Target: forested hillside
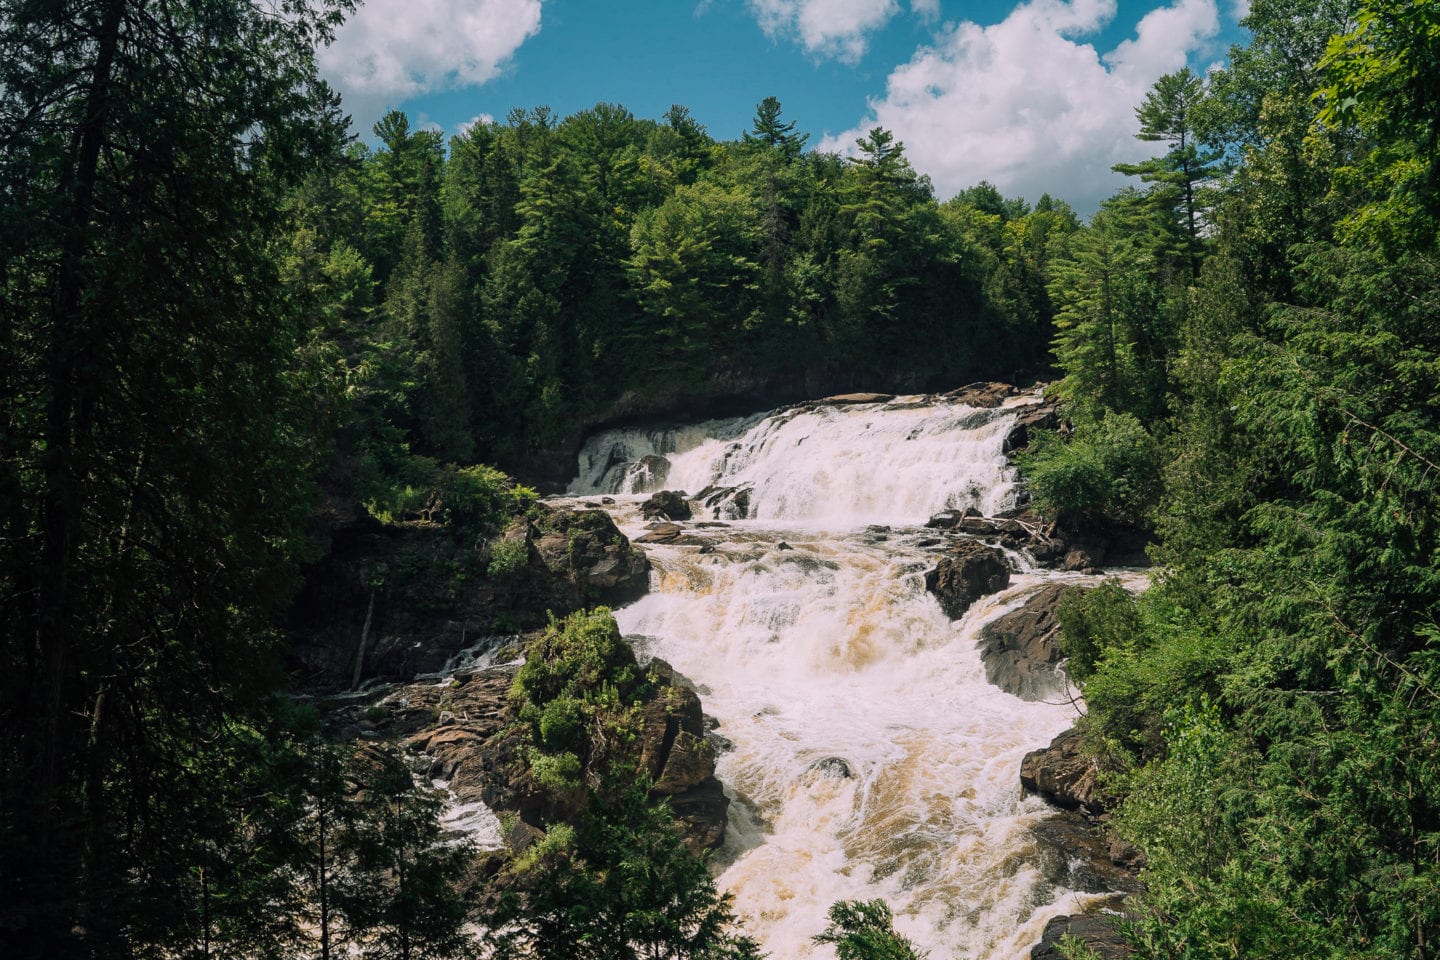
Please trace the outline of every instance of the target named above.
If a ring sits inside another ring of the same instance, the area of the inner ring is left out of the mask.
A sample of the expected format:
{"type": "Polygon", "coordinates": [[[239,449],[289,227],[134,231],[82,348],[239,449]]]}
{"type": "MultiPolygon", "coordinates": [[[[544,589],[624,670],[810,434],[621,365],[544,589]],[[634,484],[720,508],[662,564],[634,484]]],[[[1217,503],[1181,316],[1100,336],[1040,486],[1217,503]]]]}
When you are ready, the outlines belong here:
{"type": "Polygon", "coordinates": [[[545,108],[513,111],[503,122],[479,123],[449,141],[393,112],[376,125],[377,146],[353,146],[338,171],[313,178],[297,196],[292,276],[328,303],[327,334],[344,348],[352,382],[391,392],[390,420],[408,428],[418,451],[443,458],[518,461],[526,451],[553,446],[585,424],[625,414],[666,412],[683,400],[798,398],[828,389],[951,386],[982,375],[1009,376],[1043,366],[1052,313],[1045,289],[1049,260],[1079,222],[1065,204],[1043,197],[1034,209],[983,185],[941,204],[889,131],[872,130],[853,160],[803,150],[807,137],[772,98],[758,105],[752,128],[741,140],[718,142],[679,105],[658,121],[638,119],[620,105],[604,104],[562,119],[545,108]]]}
{"type": "MultiPolygon", "coordinates": [[[[1118,830],[1149,857],[1129,931],[1141,957],[1432,958],[1440,948],[1440,408],[1440,1],[1252,0],[1249,42],[1212,73],[1162,76],[1136,111],[1155,156],[1085,224],[1062,200],[1005,198],[988,183],[939,199],[890,131],[875,128],[849,158],[808,149],[802,122],[767,98],[740,140],[716,140],[681,105],[652,121],[609,103],[563,118],[539,106],[446,138],[391,112],[366,146],[346,138],[341,105],[315,74],[313,53],[350,4],[286,2],[278,18],[247,2],[47,5],[0,3],[0,713],[0,940],[22,957],[465,956],[464,920],[494,921],[501,948],[560,957],[607,925],[664,956],[752,956],[755,950],[623,750],[650,689],[606,615],[578,615],[534,636],[513,697],[519,752],[539,785],[585,813],[507,868],[508,895],[481,900],[485,870],[466,847],[441,843],[436,799],[391,752],[343,744],[286,673],[287,617],[302,578],[330,550],[337,516],[443,542],[449,593],[507,582],[526,559],[495,545],[509,523],[541,523],[533,494],[489,463],[543,483],[588,428],[628,417],[761,404],[843,389],[931,389],[1050,373],[1068,425],[1020,457],[1038,508],[1067,524],[1135,523],[1154,531],[1155,585],[1137,600],[1116,587],[1076,595],[1062,611],[1063,646],[1089,708],[1081,729],[1104,772],[1118,830]]],[[[883,903],[837,905],[821,938],[859,957],[904,955],[883,903]]]]}
{"type": "Polygon", "coordinates": [[[1041,447],[1029,468],[1051,509],[1149,518],[1159,535],[1157,584],[1137,602],[1119,590],[1090,593],[1065,611],[1065,646],[1090,708],[1082,726],[1120,804],[1120,830],[1148,853],[1147,893],[1133,931],[1144,957],[1431,957],[1440,938],[1440,665],[1437,655],[1437,464],[1440,460],[1440,273],[1436,263],[1440,176],[1440,5],[1423,1],[1316,2],[1255,2],[1248,21],[1255,39],[1210,77],[1164,77],[1138,110],[1144,132],[1169,144],[1164,158],[1139,173],[1153,185],[1111,201],[1077,241],[1080,299],[1058,295],[1056,359],[1075,432],[1069,443],[1041,447]],[[1163,247],[1126,220],[1148,206],[1176,224],[1163,247]]]}

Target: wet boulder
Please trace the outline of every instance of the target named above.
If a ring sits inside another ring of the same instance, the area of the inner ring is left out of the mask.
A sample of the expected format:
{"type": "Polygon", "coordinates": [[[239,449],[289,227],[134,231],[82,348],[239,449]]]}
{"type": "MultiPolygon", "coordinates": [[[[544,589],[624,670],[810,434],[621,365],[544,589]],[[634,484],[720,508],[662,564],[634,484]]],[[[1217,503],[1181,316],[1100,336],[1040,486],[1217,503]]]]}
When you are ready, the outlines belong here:
{"type": "Polygon", "coordinates": [[[952,620],[959,619],[974,602],[984,596],[1003,590],[1010,582],[1010,571],[1001,554],[996,550],[976,541],[961,541],[940,559],[936,568],[925,575],[926,589],[936,596],[945,614],[952,620]]]}
{"type": "Polygon", "coordinates": [[[981,631],[979,646],[988,681],[1007,692],[1029,701],[1045,699],[1054,695],[1064,684],[1059,665],[1063,657],[1059,641],[1058,608],[1064,596],[1076,587],[1059,584],[1049,584],[1032,594],[1022,606],[988,623],[981,631]]]}
{"type": "Polygon", "coordinates": [[[692,519],[692,508],[682,492],[665,490],[654,494],[642,504],[640,509],[643,517],[648,520],[685,521],[692,519]]]}
{"type": "Polygon", "coordinates": [[[662,485],[666,482],[671,468],[671,463],[666,457],[650,454],[644,456],[627,470],[627,478],[639,484],[640,489],[662,485]]]}
{"type": "Polygon", "coordinates": [[[677,524],[666,522],[659,522],[651,525],[648,532],[636,538],[634,542],[638,544],[664,544],[673,543],[683,535],[683,528],[677,524]]]}
{"type": "Polygon", "coordinates": [[[1048,400],[1023,410],[1018,416],[1003,442],[1003,452],[1007,454],[1027,448],[1037,432],[1057,430],[1061,428],[1061,421],[1056,403],[1052,400],[1048,400]]]}
{"type": "Polygon", "coordinates": [[[646,670],[658,685],[657,695],[642,707],[639,742],[640,764],[652,780],[652,796],[666,798],[682,826],[687,845],[694,851],[717,848],[723,841],[729,802],[715,773],[716,747],[707,736],[706,724],[698,694],[663,660],[655,659],[646,670]]]}
{"type": "Polygon", "coordinates": [[[1037,794],[1058,807],[1069,810],[1080,809],[1092,814],[1105,813],[1105,803],[1100,787],[1098,766],[1094,759],[1085,755],[1081,748],[1081,734],[1073,728],[1058,735],[1048,747],[1031,752],[1022,759],[1020,774],[1022,790],[1025,794],[1037,794]]]}
{"type": "Polygon", "coordinates": [[[703,489],[695,498],[702,508],[709,511],[716,520],[732,520],[745,519],[749,516],[751,489],[747,487],[721,487],[712,485],[703,489]]]}
{"type": "Polygon", "coordinates": [[[970,406],[987,409],[999,407],[1007,400],[1019,393],[1016,387],[1007,383],[982,381],[970,384],[944,394],[944,398],[970,406]]]}

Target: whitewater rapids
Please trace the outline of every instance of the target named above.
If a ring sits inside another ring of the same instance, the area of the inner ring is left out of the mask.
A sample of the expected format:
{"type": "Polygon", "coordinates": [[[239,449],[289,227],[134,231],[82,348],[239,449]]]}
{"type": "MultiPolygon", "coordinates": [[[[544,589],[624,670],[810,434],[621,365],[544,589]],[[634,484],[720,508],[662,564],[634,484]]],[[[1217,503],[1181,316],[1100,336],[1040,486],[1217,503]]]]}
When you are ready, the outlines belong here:
{"type": "Polygon", "coordinates": [[[775,958],[829,957],[833,950],[812,944],[834,900],[884,898],[896,913],[895,927],[934,959],[1009,960],[1027,955],[1051,915],[1078,910],[1092,898],[1060,886],[1044,868],[1030,828],[1050,811],[1040,799],[1021,799],[1017,773],[1022,757],[1074,723],[1077,710],[1067,703],[1027,703],[987,683],[976,645],[978,629],[1046,582],[1077,575],[1034,571],[1020,555],[1010,589],[980,601],[953,624],[923,587],[940,538],[922,524],[938,510],[974,508],[990,516],[1014,505],[1016,478],[1001,449],[1020,409],[1037,398],[1025,396],[997,410],[915,398],[886,403],[798,408],[768,415],[661,430],[609,431],[588,442],[569,496],[605,506],[632,539],[647,532],[638,505],[653,490],[711,491],[712,508],[683,527],[705,544],[645,545],[654,567],[650,594],[615,613],[622,629],[642,653],[664,658],[696,684],[722,749],[717,771],[734,800],[718,878],[746,929],[775,958]]]}

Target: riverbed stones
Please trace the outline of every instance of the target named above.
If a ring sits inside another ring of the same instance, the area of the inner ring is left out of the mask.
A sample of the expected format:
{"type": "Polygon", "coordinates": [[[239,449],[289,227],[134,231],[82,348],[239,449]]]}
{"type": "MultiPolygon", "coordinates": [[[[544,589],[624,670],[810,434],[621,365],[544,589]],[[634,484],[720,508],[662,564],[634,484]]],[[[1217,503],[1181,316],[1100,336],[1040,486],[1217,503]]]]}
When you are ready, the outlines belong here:
{"type": "Polygon", "coordinates": [[[990,409],[1001,406],[1005,401],[1019,394],[1019,390],[1014,385],[998,382],[976,382],[943,394],[946,399],[977,408],[990,409]]]}
{"type": "Polygon", "coordinates": [[[678,524],[666,522],[651,524],[648,532],[636,538],[634,542],[638,544],[666,544],[673,543],[682,536],[684,530],[678,524]]]}
{"type": "Polygon", "coordinates": [[[1001,554],[996,550],[976,541],[962,540],[940,559],[935,569],[928,572],[925,577],[926,589],[936,596],[945,614],[952,620],[960,619],[971,605],[981,597],[1000,591],[1009,585],[1010,571],[1001,554]]]}
{"type": "Polygon", "coordinates": [[[928,528],[959,534],[997,544],[1009,550],[1028,552],[1040,566],[1052,567],[1065,556],[1069,548],[1060,538],[1056,526],[1030,511],[1019,511],[1003,516],[987,517],[971,507],[964,510],[946,510],[931,516],[924,526],[928,528]]]}
{"type": "Polygon", "coordinates": [[[818,402],[828,405],[851,405],[885,403],[894,399],[894,395],[890,394],[865,392],[850,393],[837,395],[824,398],[818,402]]]}

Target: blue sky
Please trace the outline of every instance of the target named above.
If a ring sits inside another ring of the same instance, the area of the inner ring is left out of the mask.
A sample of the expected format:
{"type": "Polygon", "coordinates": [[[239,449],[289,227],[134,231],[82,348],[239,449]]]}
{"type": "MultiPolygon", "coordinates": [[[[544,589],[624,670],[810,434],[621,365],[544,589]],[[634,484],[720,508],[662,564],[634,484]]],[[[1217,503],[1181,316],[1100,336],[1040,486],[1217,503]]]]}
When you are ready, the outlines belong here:
{"type": "Polygon", "coordinates": [[[673,102],[682,104],[718,138],[733,138],[749,127],[757,101],[772,94],[811,137],[810,146],[845,152],[859,135],[878,123],[897,133],[916,168],[932,177],[941,198],[982,179],[1033,200],[1047,190],[1088,212],[1120,183],[1109,165],[1139,158],[1155,148],[1134,141],[1134,108],[1155,78],[1187,64],[1200,71],[1222,60],[1229,44],[1245,38],[1237,25],[1245,0],[900,0],[381,0],[368,0],[321,58],[323,72],[342,93],[361,133],[388,108],[404,109],[418,122],[454,133],[477,118],[503,118],[512,107],[549,106],[564,116],[602,101],[619,102],[641,117],[659,117],[673,102]]]}

